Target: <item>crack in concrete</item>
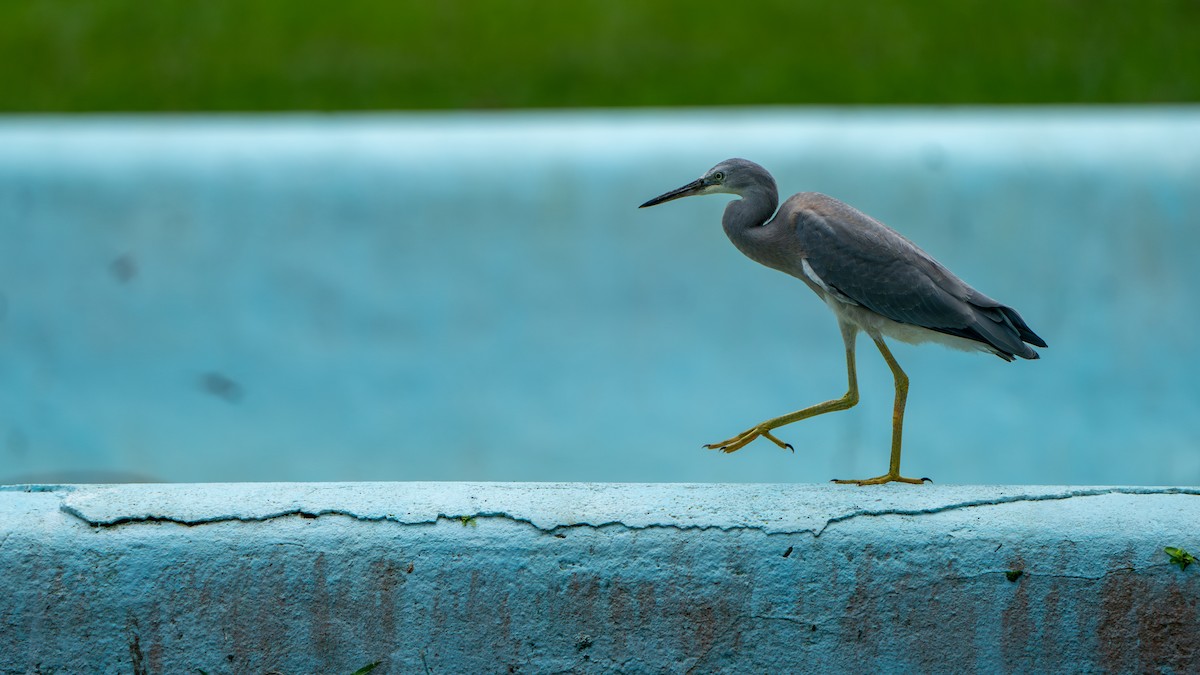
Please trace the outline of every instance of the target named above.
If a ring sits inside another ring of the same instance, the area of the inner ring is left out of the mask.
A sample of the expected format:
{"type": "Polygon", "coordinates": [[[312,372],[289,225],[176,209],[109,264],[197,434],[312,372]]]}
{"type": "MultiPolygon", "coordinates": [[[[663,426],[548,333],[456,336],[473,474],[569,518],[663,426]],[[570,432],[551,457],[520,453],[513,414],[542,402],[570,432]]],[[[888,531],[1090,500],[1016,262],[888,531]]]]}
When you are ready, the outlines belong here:
{"type": "Polygon", "coordinates": [[[5,485],[0,485],[0,492],[21,492],[32,493],[55,492],[63,492],[67,493],[75,491],[79,487],[74,485],[50,484],[9,484],[5,485]]]}
{"type": "Polygon", "coordinates": [[[82,509],[62,501],[61,510],[93,527],[110,528],[136,524],[168,523],[189,527],[230,522],[257,523],[293,517],[313,519],[328,516],[340,516],[363,522],[387,522],[412,526],[429,526],[443,522],[462,522],[466,520],[499,519],[529,526],[542,533],[555,534],[567,530],[581,528],[599,530],[606,529],[700,531],[718,530],[725,532],[746,530],[759,531],[768,536],[791,536],[807,534],[817,538],[832,526],[860,518],[871,518],[889,516],[925,516],[965,509],[1019,503],[1032,503],[1117,494],[1134,495],[1181,495],[1200,496],[1200,488],[1163,488],[1113,487],[1107,488],[1085,489],[1038,495],[1023,494],[994,498],[954,502],[934,507],[914,509],[898,508],[862,509],[829,518],[819,528],[805,527],[790,530],[775,528],[767,524],[703,525],[663,522],[634,525],[618,520],[595,522],[561,523],[550,526],[540,525],[531,518],[502,511],[480,511],[462,514],[442,512],[427,518],[405,518],[394,514],[368,515],[344,509],[315,509],[293,508],[255,516],[226,514],[195,518],[148,514],[99,519],[88,516],[82,509]]]}
{"type": "Polygon", "coordinates": [[[457,520],[461,517],[441,514],[430,520],[402,520],[392,514],[374,516],[359,514],[342,509],[307,510],[302,508],[290,509],[254,516],[228,514],[199,518],[186,518],[163,515],[151,515],[125,516],[109,519],[96,519],[88,516],[76,507],[64,503],[59,508],[64,512],[73,516],[91,526],[99,528],[113,528],[125,525],[149,523],[163,523],[191,527],[232,522],[245,523],[259,523],[294,517],[313,519],[328,516],[340,516],[363,522],[393,522],[405,525],[425,525],[432,524],[440,520],[457,520]]]}
{"type": "Polygon", "coordinates": [[[1200,496],[1200,488],[1158,488],[1114,487],[1083,490],[1074,490],[1062,493],[1039,495],[1015,495],[1007,497],[960,502],[924,509],[896,509],[862,510],[829,519],[823,528],[813,534],[818,537],[832,525],[861,517],[876,517],[892,515],[911,516],[928,515],[969,508],[1017,503],[1047,501],[1059,501],[1081,497],[1088,497],[1115,494],[1142,495],[1170,495],[1175,494],[1200,496]]]}
{"type": "MultiPolygon", "coordinates": [[[[1098,582],[1116,574],[1147,574],[1154,570],[1169,566],[1170,563],[1145,565],[1141,567],[1125,566],[1109,569],[1097,575],[1076,575],[1055,573],[1033,572],[1026,569],[1021,579],[1015,582],[1002,581],[996,578],[996,582],[1006,586],[1011,585],[1014,589],[1028,578],[1098,582]]],[[[974,574],[934,578],[922,583],[904,586],[903,588],[892,588],[882,592],[865,594],[863,602],[875,602],[881,599],[923,591],[949,583],[970,582],[993,576],[1000,577],[1006,570],[989,570],[974,574]]],[[[783,620],[785,617],[763,617],[783,620]]]]}
{"type": "MultiPolygon", "coordinates": [[[[1021,579],[1011,583],[1018,584],[1026,578],[1065,580],[1101,581],[1115,574],[1140,574],[1172,566],[1172,563],[1157,563],[1139,567],[1129,566],[1124,566],[1106,570],[1098,575],[1077,575],[1041,572],[1023,567],[1021,579]]],[[[975,574],[946,577],[944,581],[973,581],[985,577],[1003,575],[1009,570],[987,570],[975,574]]]]}
{"type": "Polygon", "coordinates": [[[812,621],[803,619],[804,618],[788,615],[750,615],[748,618],[755,620],[766,621],[782,621],[808,627],[816,624],[812,621]]]}

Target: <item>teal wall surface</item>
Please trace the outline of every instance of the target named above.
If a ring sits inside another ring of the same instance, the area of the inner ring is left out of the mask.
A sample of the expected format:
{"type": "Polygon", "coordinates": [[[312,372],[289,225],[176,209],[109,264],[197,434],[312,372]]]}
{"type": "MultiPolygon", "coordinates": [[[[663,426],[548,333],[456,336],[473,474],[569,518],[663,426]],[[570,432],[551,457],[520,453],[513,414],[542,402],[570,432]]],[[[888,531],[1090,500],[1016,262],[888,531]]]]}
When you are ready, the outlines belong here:
{"type": "Polygon", "coordinates": [[[893,350],[911,378],[903,470],[944,483],[1193,484],[1200,482],[1200,300],[1200,108],[848,108],[461,114],[0,118],[0,481],[461,480],[592,481],[811,481],[877,475],[886,469],[892,396],[891,375],[868,341],[860,340],[860,407],[778,430],[795,456],[761,440],[730,457],[700,448],[760,421],[844,393],[841,342],[832,315],[802,283],[742,258],[719,229],[724,197],[697,198],[639,211],[636,205],[735,155],[755,160],[774,172],[783,194],[817,190],[847,201],[904,233],[977,288],[1018,310],[1049,344],[1040,361],[1012,363],[937,347],[897,345],[893,350]]]}
{"type": "Polygon", "coordinates": [[[373,675],[425,673],[817,673],[1194,673],[1200,670],[1200,576],[1194,563],[1173,562],[1165,547],[1195,549],[1200,493],[1196,488],[931,485],[854,486],[778,484],[396,483],[392,482],[0,486],[0,673],[310,673],[349,675],[374,663],[373,675]]]}

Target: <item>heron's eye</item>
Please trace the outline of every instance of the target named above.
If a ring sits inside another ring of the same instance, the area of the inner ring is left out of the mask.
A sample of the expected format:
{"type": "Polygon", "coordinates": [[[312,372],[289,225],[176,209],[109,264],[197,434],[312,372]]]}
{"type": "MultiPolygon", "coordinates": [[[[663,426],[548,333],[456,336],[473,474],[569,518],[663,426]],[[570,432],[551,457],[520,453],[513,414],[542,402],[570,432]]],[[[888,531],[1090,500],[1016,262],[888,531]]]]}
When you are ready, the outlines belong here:
{"type": "Polygon", "coordinates": [[[712,180],[716,182],[722,182],[725,178],[724,172],[716,172],[711,175],[712,180]]]}

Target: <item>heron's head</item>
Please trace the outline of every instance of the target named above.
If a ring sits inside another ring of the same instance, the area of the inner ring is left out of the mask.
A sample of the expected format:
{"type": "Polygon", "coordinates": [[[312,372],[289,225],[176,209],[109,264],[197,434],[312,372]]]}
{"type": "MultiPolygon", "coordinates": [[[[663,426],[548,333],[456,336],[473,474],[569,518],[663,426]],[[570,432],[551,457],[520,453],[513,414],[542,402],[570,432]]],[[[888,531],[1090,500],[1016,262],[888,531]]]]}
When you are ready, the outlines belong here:
{"type": "Polygon", "coordinates": [[[742,195],[755,189],[768,190],[773,194],[777,193],[774,179],[762,166],[744,159],[733,158],[723,161],[709,170],[697,180],[645,202],[638,208],[645,208],[683,197],[720,193],[742,195]]]}

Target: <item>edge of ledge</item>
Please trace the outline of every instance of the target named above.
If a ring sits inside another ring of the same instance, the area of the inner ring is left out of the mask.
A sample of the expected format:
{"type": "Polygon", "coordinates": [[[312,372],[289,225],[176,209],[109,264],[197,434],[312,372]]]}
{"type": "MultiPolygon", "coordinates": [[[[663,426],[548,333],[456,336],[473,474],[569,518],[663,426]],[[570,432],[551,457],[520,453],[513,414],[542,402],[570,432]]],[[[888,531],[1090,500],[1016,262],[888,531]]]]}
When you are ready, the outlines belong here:
{"type": "MultiPolygon", "coordinates": [[[[89,526],[99,528],[158,523],[194,526],[228,522],[267,522],[278,518],[340,516],[363,522],[428,525],[447,520],[498,518],[525,524],[545,533],[573,527],[647,529],[757,530],[769,534],[821,534],[832,525],[863,517],[928,515],[966,509],[1036,502],[1062,502],[1082,498],[1110,496],[1200,496],[1200,487],[1076,486],[879,486],[867,487],[796,484],[657,484],[423,482],[370,482],[362,483],[253,483],[0,486],[0,501],[6,493],[56,493],[58,509],[89,526]]],[[[1200,500],[1187,510],[1200,518],[1200,500]]]]}

